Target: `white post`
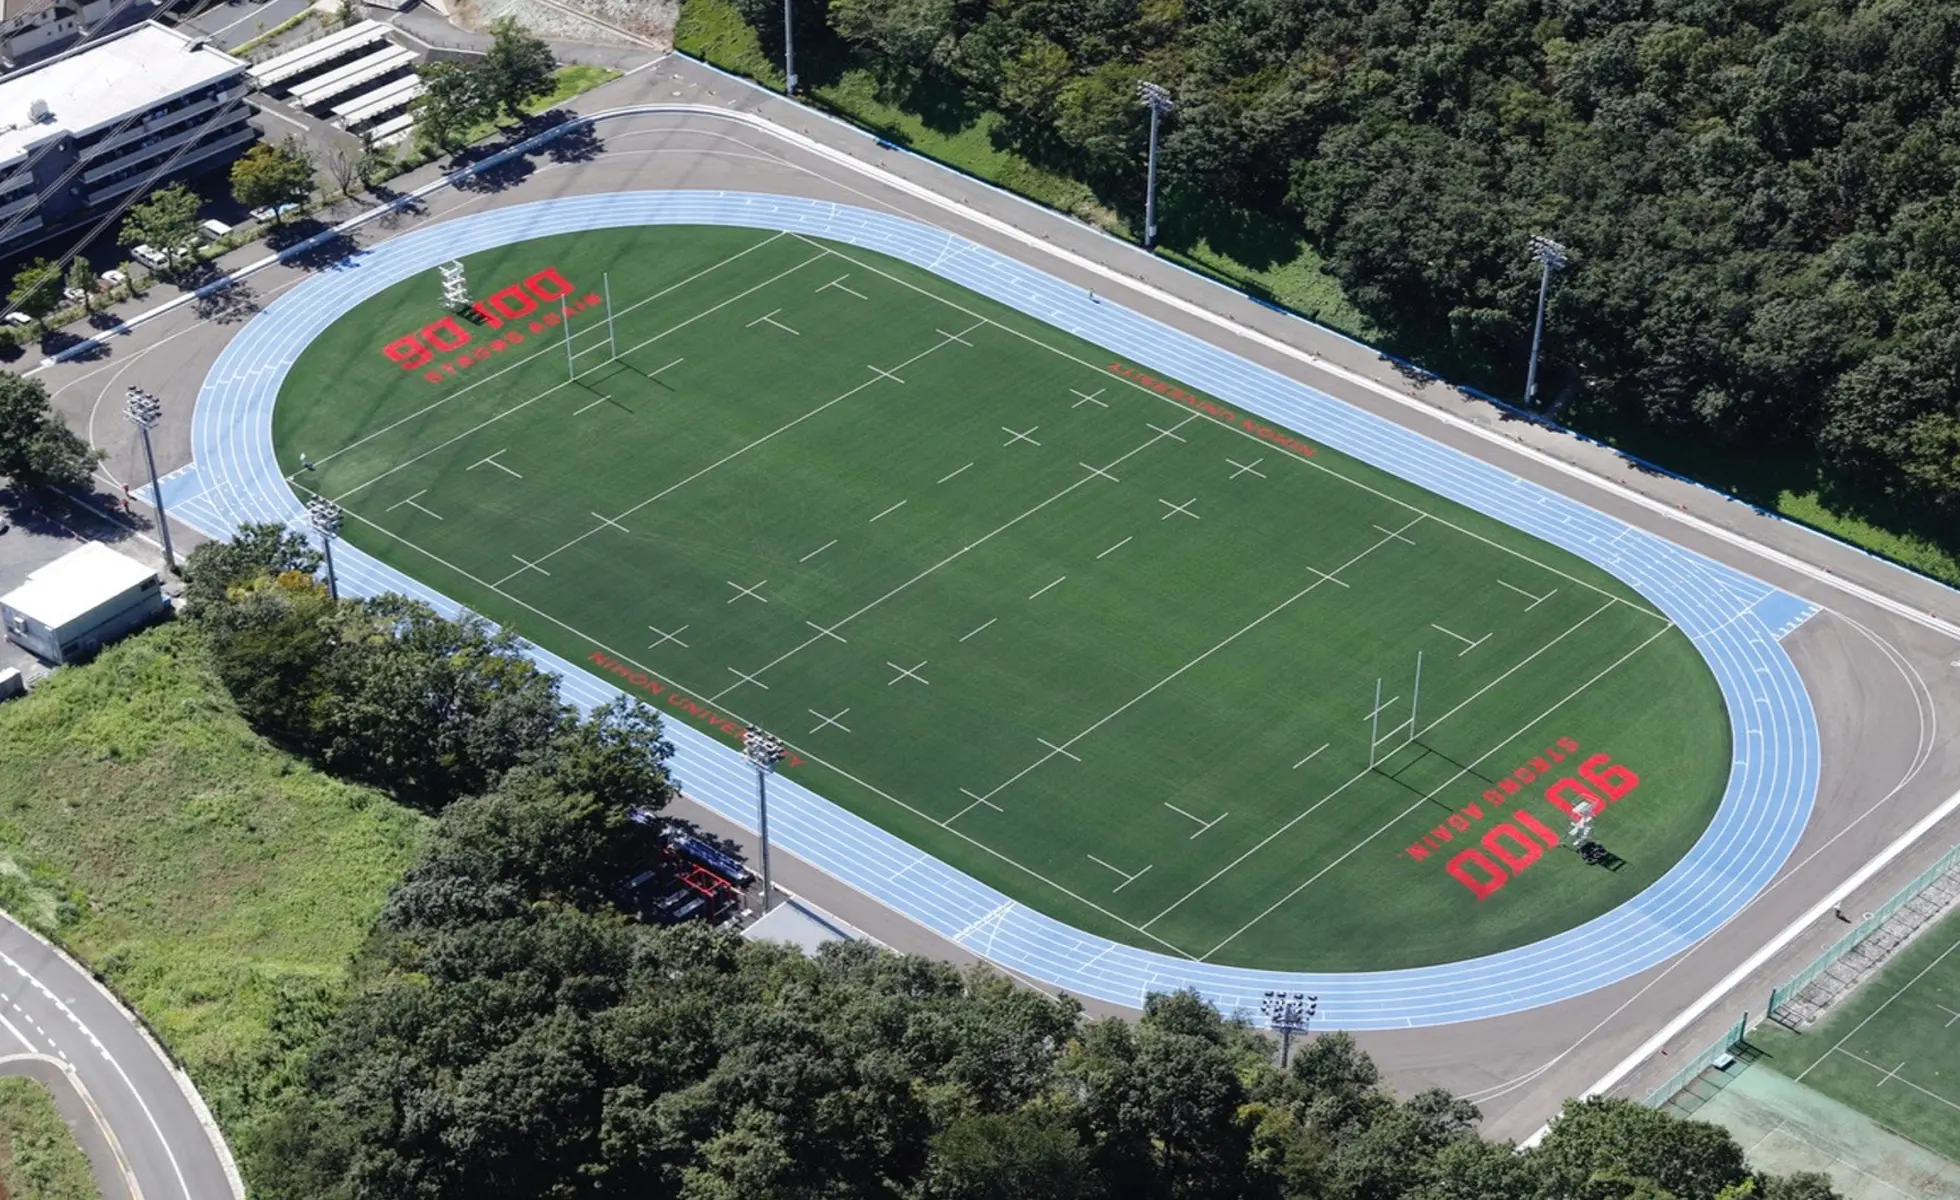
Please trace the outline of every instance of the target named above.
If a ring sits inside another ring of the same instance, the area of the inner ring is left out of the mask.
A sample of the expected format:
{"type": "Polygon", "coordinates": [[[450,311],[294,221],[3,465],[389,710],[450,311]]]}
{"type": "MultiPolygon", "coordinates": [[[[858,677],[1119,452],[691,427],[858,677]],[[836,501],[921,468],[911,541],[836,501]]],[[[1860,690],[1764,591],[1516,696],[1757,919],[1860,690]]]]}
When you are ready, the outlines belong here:
{"type": "Polygon", "coordinates": [[[572,342],[568,308],[565,299],[561,297],[561,323],[565,332],[564,342],[568,366],[568,382],[576,379],[576,371],[572,347],[572,342]]]}
{"type": "Polygon", "coordinates": [[[609,273],[602,273],[602,281],[608,321],[608,333],[610,353],[609,361],[617,361],[617,354],[616,333],[614,325],[614,312],[609,283],[609,273]]]}
{"type": "Polygon", "coordinates": [[[1414,687],[1412,695],[1411,708],[1411,716],[1409,730],[1409,742],[1413,742],[1416,738],[1418,731],[1417,726],[1418,708],[1423,658],[1423,653],[1419,649],[1416,663],[1414,687]]]}
{"type": "Polygon", "coordinates": [[[1378,677],[1377,684],[1375,691],[1374,710],[1371,716],[1370,753],[1370,768],[1374,767],[1376,763],[1376,750],[1381,699],[1382,680],[1378,677]]]}

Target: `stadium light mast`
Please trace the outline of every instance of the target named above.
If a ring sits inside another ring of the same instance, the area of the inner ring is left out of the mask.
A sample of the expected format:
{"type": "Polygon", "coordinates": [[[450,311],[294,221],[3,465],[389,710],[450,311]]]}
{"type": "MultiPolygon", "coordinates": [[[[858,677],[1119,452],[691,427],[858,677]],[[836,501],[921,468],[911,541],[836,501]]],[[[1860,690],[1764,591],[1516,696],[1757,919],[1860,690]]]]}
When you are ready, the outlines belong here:
{"type": "Polygon", "coordinates": [[[161,417],[161,402],[155,395],[137,387],[129,387],[126,396],[125,418],[138,428],[145,453],[152,489],[152,498],[157,514],[157,525],[161,535],[166,570],[174,575],[177,569],[149,432],[161,417]]]}
{"type": "Polygon", "coordinates": [[[1542,235],[1533,235],[1530,241],[1531,254],[1541,262],[1542,269],[1530,359],[1524,398],[1525,407],[1532,408],[1535,404],[1536,380],[1544,320],[1550,280],[1553,272],[1567,267],[1568,257],[1564,247],[1550,238],[1542,235]]]}
{"type": "Polygon", "coordinates": [[[337,580],[332,554],[332,543],[340,534],[344,515],[341,506],[328,498],[316,496],[307,502],[306,510],[309,521],[321,538],[331,599],[338,601],[337,580]]]}
{"type": "Polygon", "coordinates": [[[762,909],[765,915],[769,910],[772,900],[772,882],[768,830],[766,780],[786,753],[782,741],[751,724],[743,733],[743,753],[756,769],[758,806],[758,828],[762,877],[762,909]]]}
{"type": "Polygon", "coordinates": [[[1174,110],[1174,101],[1168,89],[1152,82],[1142,81],[1138,85],[1139,102],[1150,110],[1150,126],[1146,192],[1146,209],[1143,245],[1146,250],[1154,248],[1156,237],[1155,202],[1158,139],[1160,119],[1174,110]]]}
{"type": "Polygon", "coordinates": [[[797,80],[794,65],[792,21],[792,0],[783,0],[784,31],[785,39],[784,51],[785,61],[786,95],[792,97],[796,94],[797,80]]]}
{"type": "Polygon", "coordinates": [[[1307,1033],[1312,1017],[1317,1013],[1318,997],[1298,992],[1266,991],[1262,1003],[1262,1010],[1270,1027],[1281,1033],[1281,1070],[1286,1069],[1290,1056],[1290,1042],[1294,1033],[1307,1033]]]}

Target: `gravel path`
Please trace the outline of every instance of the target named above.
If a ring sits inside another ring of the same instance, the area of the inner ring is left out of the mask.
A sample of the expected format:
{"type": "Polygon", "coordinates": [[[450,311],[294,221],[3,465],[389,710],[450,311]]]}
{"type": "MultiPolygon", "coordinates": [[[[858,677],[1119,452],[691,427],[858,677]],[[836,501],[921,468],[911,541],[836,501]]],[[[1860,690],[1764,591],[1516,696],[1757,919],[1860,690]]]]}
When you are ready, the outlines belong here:
{"type": "Polygon", "coordinates": [[[635,45],[615,31],[595,22],[582,20],[564,9],[577,9],[638,35],[665,49],[671,48],[679,7],[678,0],[559,0],[559,6],[537,0],[451,0],[452,20],[462,28],[480,31],[505,15],[513,16],[534,33],[548,40],[585,42],[604,45],[635,45]]]}

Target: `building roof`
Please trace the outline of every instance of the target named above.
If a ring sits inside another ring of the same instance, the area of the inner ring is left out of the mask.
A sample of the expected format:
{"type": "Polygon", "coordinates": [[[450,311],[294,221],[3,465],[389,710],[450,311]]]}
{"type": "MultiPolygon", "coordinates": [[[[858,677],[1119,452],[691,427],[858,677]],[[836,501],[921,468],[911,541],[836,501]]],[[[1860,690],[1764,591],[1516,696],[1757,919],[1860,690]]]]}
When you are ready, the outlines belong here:
{"type": "Polygon", "coordinates": [[[864,935],[853,927],[805,901],[792,897],[782,896],[777,906],[743,930],[743,936],[751,939],[786,942],[797,946],[807,955],[814,956],[826,942],[863,940],[864,935]]]}
{"type": "Polygon", "coordinates": [[[0,22],[11,22],[19,18],[37,13],[54,7],[58,0],[0,0],[0,22]]]}
{"type": "Polygon", "coordinates": [[[85,134],[242,72],[246,64],[235,57],[154,22],[146,22],[104,37],[70,54],[25,69],[0,81],[0,165],[11,161],[51,137],[85,134]],[[29,117],[35,101],[45,102],[49,115],[37,122],[29,117]]]}
{"type": "Polygon", "coordinates": [[[1,603],[51,628],[59,628],[146,581],[156,579],[156,571],[99,542],[91,541],[30,573],[22,586],[0,598],[1,603]]]}

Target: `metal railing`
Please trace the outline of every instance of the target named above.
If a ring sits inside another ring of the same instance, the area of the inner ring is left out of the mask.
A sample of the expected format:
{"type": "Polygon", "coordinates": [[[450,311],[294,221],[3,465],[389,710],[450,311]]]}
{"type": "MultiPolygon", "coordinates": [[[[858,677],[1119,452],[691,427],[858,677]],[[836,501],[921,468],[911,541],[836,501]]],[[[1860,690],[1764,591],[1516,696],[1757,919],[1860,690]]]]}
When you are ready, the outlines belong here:
{"type": "MultiPolygon", "coordinates": [[[[1783,985],[1773,989],[1765,1015],[1772,1018],[1795,997],[1881,929],[1892,916],[1918,898],[1960,862],[1960,845],[1956,845],[1895,895],[1859,920],[1856,926],[1783,985]]],[[[1890,944],[1883,949],[1889,954],[1890,944]]]]}
{"type": "Polygon", "coordinates": [[[1697,1076],[1715,1062],[1744,1044],[1749,1015],[1745,1012],[1723,1037],[1686,1062],[1676,1073],[1646,1096],[1643,1101],[1647,1107],[1661,1108],[1692,1084],[1697,1076]]]}

